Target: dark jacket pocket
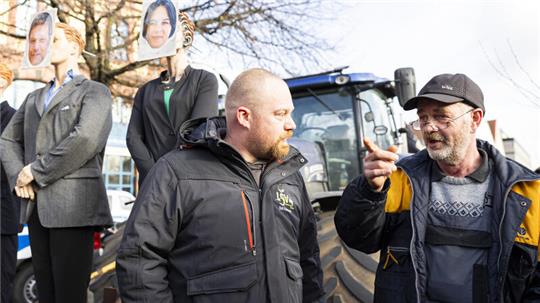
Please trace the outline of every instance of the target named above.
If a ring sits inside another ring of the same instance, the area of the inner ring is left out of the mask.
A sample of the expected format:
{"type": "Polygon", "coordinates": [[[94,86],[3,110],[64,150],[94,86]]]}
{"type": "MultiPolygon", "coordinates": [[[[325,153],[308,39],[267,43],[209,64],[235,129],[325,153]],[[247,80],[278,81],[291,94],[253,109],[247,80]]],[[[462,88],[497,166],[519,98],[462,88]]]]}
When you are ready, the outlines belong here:
{"type": "Polygon", "coordinates": [[[537,261],[537,249],[520,244],[515,243],[512,249],[511,255],[509,259],[508,268],[504,288],[505,302],[522,302],[523,298],[534,278],[537,261]]]}
{"type": "Polygon", "coordinates": [[[409,249],[410,248],[406,247],[388,246],[386,250],[381,252],[381,259],[379,266],[383,271],[396,272],[400,272],[409,273],[411,266],[411,259],[409,249]]]}
{"type": "Polygon", "coordinates": [[[416,298],[414,280],[414,276],[410,254],[408,247],[387,246],[386,250],[381,250],[381,260],[378,266],[375,282],[374,302],[389,302],[396,303],[415,302],[416,298]]]}
{"type": "Polygon", "coordinates": [[[303,284],[302,280],[303,276],[303,271],[300,265],[297,261],[291,259],[285,258],[285,263],[286,267],[287,275],[290,279],[287,284],[288,286],[288,291],[289,303],[298,303],[302,302],[303,294],[303,284]]]}
{"type": "Polygon", "coordinates": [[[247,290],[256,283],[257,279],[256,263],[250,263],[232,267],[196,276],[188,279],[187,284],[187,295],[190,296],[206,294],[211,294],[233,292],[243,292],[247,290]]]}
{"type": "Polygon", "coordinates": [[[303,276],[303,272],[301,267],[299,263],[293,260],[285,258],[285,262],[288,276],[293,280],[297,280],[302,278],[303,276]]]}

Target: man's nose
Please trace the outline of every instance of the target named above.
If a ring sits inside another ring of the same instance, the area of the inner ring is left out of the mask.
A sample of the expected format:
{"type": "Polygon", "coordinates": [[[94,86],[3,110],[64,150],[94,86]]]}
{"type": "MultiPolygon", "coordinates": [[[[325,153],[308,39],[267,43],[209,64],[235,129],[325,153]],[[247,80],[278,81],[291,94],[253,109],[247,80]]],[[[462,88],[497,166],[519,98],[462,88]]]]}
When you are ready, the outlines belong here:
{"type": "Polygon", "coordinates": [[[430,121],[423,127],[424,131],[429,132],[429,133],[438,131],[440,129],[431,121],[430,121]]]}
{"type": "Polygon", "coordinates": [[[285,124],[285,128],[288,130],[292,130],[296,129],[296,125],[293,119],[291,118],[293,117],[289,117],[286,122],[285,124]]]}

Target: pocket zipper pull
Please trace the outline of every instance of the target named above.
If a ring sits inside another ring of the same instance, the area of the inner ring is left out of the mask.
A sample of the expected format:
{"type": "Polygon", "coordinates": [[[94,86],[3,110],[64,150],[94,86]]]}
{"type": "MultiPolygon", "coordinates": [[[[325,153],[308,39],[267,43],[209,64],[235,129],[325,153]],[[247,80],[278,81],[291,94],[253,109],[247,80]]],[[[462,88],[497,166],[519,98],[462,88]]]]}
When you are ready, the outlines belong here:
{"type": "Polygon", "coordinates": [[[397,259],[393,256],[391,252],[390,247],[387,247],[387,256],[384,264],[383,267],[384,271],[386,269],[390,260],[390,258],[397,264],[399,265],[399,263],[397,259]]]}

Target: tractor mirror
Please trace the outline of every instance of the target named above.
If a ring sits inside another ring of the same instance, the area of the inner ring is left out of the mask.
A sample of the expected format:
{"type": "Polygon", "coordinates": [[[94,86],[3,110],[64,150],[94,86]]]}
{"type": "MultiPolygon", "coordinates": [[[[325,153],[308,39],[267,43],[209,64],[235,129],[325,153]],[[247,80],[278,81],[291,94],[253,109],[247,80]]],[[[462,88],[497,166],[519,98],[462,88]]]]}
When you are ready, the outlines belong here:
{"type": "Polygon", "coordinates": [[[403,106],[405,102],[412,98],[416,96],[416,83],[414,69],[412,68],[400,68],[395,70],[394,77],[395,79],[396,95],[398,98],[400,105],[403,106]]]}

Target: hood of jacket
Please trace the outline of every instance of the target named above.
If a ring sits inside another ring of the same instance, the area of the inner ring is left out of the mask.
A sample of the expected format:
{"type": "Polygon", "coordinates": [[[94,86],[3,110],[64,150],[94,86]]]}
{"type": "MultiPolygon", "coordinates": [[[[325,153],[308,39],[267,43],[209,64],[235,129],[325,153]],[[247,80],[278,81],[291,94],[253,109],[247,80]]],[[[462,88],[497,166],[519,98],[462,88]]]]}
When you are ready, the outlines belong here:
{"type": "MultiPolygon", "coordinates": [[[[221,116],[206,118],[200,118],[189,120],[183,123],[179,132],[179,149],[201,147],[210,149],[213,153],[240,161],[245,162],[239,152],[231,145],[223,140],[227,133],[226,122],[226,118],[221,116]]],[[[273,161],[279,165],[284,164],[292,159],[299,159],[299,162],[290,169],[297,170],[308,162],[296,148],[289,144],[289,153],[285,158],[280,161],[273,161]]]]}

